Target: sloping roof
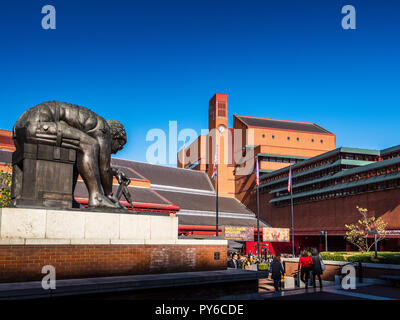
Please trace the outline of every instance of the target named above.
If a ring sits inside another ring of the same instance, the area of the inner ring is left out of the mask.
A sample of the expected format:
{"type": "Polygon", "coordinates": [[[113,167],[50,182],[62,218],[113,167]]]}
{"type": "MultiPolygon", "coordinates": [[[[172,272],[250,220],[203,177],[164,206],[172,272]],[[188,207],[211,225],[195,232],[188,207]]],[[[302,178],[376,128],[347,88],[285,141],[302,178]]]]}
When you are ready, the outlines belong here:
{"type": "Polygon", "coordinates": [[[14,146],[14,142],[12,138],[12,131],[0,129],[0,144],[5,145],[14,146]]]}
{"type": "MultiPolygon", "coordinates": [[[[202,211],[216,211],[216,200],[215,196],[197,194],[183,193],[179,192],[163,191],[159,190],[158,193],[165,197],[170,201],[176,204],[182,209],[202,211]]],[[[254,214],[237,200],[235,198],[225,197],[219,197],[219,211],[222,212],[238,213],[249,214],[254,214]]]]}
{"type": "Polygon", "coordinates": [[[12,160],[12,153],[13,152],[9,151],[0,150],[0,163],[4,163],[11,164],[12,160]]]}
{"type": "Polygon", "coordinates": [[[128,167],[136,171],[141,175],[150,180],[151,184],[172,186],[176,187],[202,190],[213,191],[213,188],[206,173],[199,171],[171,167],[140,162],[117,159],[112,158],[113,165],[128,167]]]}
{"type": "Polygon", "coordinates": [[[116,165],[115,166],[113,162],[112,166],[117,169],[118,169],[125,174],[127,178],[131,179],[146,180],[143,176],[140,175],[131,168],[124,166],[116,165]]]}
{"type": "Polygon", "coordinates": [[[288,130],[308,132],[329,134],[333,134],[325,129],[313,123],[302,122],[283,120],[255,117],[236,115],[235,116],[243,122],[250,127],[263,127],[267,128],[288,130]]]}
{"type": "MultiPolygon", "coordinates": [[[[216,222],[216,218],[210,216],[208,217],[200,216],[184,215],[186,214],[178,215],[179,225],[196,225],[211,226],[215,226],[216,222]]],[[[219,217],[219,226],[225,225],[234,226],[246,226],[257,227],[257,222],[256,218],[252,217],[246,218],[248,219],[235,218],[223,217],[219,217]]],[[[265,227],[269,226],[260,219],[260,228],[265,227]]]]}
{"type": "Polygon", "coordinates": [[[391,147],[381,150],[381,155],[385,155],[390,153],[395,152],[400,150],[400,145],[396,145],[396,146],[391,147]]]}
{"type": "MultiPolygon", "coordinates": [[[[166,204],[170,204],[170,202],[162,197],[150,188],[137,187],[133,187],[129,186],[128,188],[131,195],[134,203],[139,203],[137,202],[143,203],[166,204]]],[[[75,197],[87,199],[88,197],[88,193],[86,187],[82,181],[78,181],[75,190],[75,197]]],[[[113,189],[114,194],[117,190],[118,186],[114,184],[113,189]]]]}

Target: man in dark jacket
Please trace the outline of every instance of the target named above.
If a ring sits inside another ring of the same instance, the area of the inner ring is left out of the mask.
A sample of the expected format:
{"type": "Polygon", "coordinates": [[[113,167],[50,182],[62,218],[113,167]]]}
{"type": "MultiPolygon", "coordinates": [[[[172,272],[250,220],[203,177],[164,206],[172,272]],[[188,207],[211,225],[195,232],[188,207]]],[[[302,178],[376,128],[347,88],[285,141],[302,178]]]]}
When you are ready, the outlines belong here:
{"type": "Polygon", "coordinates": [[[238,254],[236,253],[234,253],[232,257],[232,259],[228,260],[228,267],[231,268],[235,268],[235,269],[239,268],[238,259],[238,254]]]}
{"type": "Polygon", "coordinates": [[[271,277],[274,281],[274,287],[276,291],[279,291],[282,275],[284,275],[284,270],[281,262],[281,258],[280,255],[276,255],[274,258],[270,268],[271,270],[271,277]]]}

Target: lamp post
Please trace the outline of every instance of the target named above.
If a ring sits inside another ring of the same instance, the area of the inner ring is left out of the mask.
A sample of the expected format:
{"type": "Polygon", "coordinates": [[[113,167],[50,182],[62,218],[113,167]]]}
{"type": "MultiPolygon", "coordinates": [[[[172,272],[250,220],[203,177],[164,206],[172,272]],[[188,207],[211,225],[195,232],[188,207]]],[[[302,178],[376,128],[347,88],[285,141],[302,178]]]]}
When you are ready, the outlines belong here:
{"type": "Polygon", "coordinates": [[[327,237],[328,233],[327,231],[320,231],[320,234],[325,236],[325,251],[328,252],[328,241],[327,237]]]}

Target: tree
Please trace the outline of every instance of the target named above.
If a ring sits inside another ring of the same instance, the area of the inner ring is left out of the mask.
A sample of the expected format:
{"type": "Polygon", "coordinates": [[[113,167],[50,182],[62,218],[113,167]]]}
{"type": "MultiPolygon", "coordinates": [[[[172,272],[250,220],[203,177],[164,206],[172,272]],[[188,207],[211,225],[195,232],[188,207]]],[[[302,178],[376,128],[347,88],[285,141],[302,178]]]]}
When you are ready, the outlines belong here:
{"type": "MultiPolygon", "coordinates": [[[[9,207],[11,203],[11,194],[12,174],[9,172],[7,172],[0,170],[0,208],[9,207]]],[[[9,166],[10,170],[11,172],[11,166],[10,168],[9,166]]]]}
{"type": "Polygon", "coordinates": [[[358,247],[361,252],[369,252],[375,243],[373,240],[371,245],[369,240],[371,231],[377,231],[376,243],[385,239],[387,233],[386,230],[387,225],[380,216],[377,220],[375,217],[368,218],[368,209],[357,206],[357,210],[362,217],[356,224],[345,225],[346,229],[347,229],[345,237],[346,240],[351,243],[358,247]]]}

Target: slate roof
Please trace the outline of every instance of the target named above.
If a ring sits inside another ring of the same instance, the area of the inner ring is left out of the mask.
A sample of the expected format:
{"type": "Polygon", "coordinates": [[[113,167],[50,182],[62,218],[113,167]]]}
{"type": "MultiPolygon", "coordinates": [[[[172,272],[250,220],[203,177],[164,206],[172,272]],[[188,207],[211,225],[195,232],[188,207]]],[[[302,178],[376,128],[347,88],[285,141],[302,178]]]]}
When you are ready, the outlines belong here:
{"type": "Polygon", "coordinates": [[[299,122],[293,121],[272,119],[264,118],[235,115],[235,116],[247,125],[251,127],[262,127],[275,129],[279,129],[299,131],[308,132],[318,133],[333,134],[325,129],[313,123],[299,122]]]}
{"type": "Polygon", "coordinates": [[[9,151],[0,150],[0,163],[4,163],[11,164],[12,160],[12,153],[13,152],[9,151]]]}
{"type": "MultiPolygon", "coordinates": [[[[129,186],[128,188],[132,197],[133,202],[152,203],[159,204],[170,204],[170,202],[163,198],[150,188],[137,187],[133,187],[129,186]]],[[[82,181],[78,181],[75,190],[75,197],[88,199],[88,193],[86,187],[82,181]]],[[[113,190],[114,194],[117,190],[118,186],[114,185],[113,190]]]]}
{"type": "MultiPolygon", "coordinates": [[[[164,191],[158,190],[158,193],[172,202],[178,205],[182,209],[194,210],[201,211],[209,211],[216,212],[216,199],[214,195],[207,195],[184,193],[180,192],[164,191]]],[[[235,198],[225,197],[219,197],[219,211],[222,212],[238,213],[247,214],[254,214],[237,200],[235,198]]]]}
{"type": "MultiPolygon", "coordinates": [[[[211,226],[215,226],[216,222],[216,218],[211,216],[195,216],[182,214],[178,214],[179,224],[182,225],[196,225],[211,226]]],[[[245,219],[235,218],[223,217],[219,217],[219,225],[240,226],[246,226],[257,227],[257,222],[256,218],[250,218],[245,219]]],[[[260,228],[265,227],[270,227],[266,223],[260,220],[260,228]]]]}
{"type": "Polygon", "coordinates": [[[147,163],[117,159],[112,159],[113,165],[125,166],[133,169],[141,175],[150,180],[151,184],[172,186],[176,187],[213,191],[213,188],[206,173],[200,171],[184,169],[160,165],[156,165],[147,163]]]}
{"type": "MultiPolygon", "coordinates": [[[[118,169],[125,174],[127,178],[131,179],[146,180],[143,176],[140,175],[132,169],[126,166],[114,165],[116,164],[112,163],[112,165],[113,167],[118,169]]],[[[115,161],[111,161],[113,162],[115,161]]]]}

